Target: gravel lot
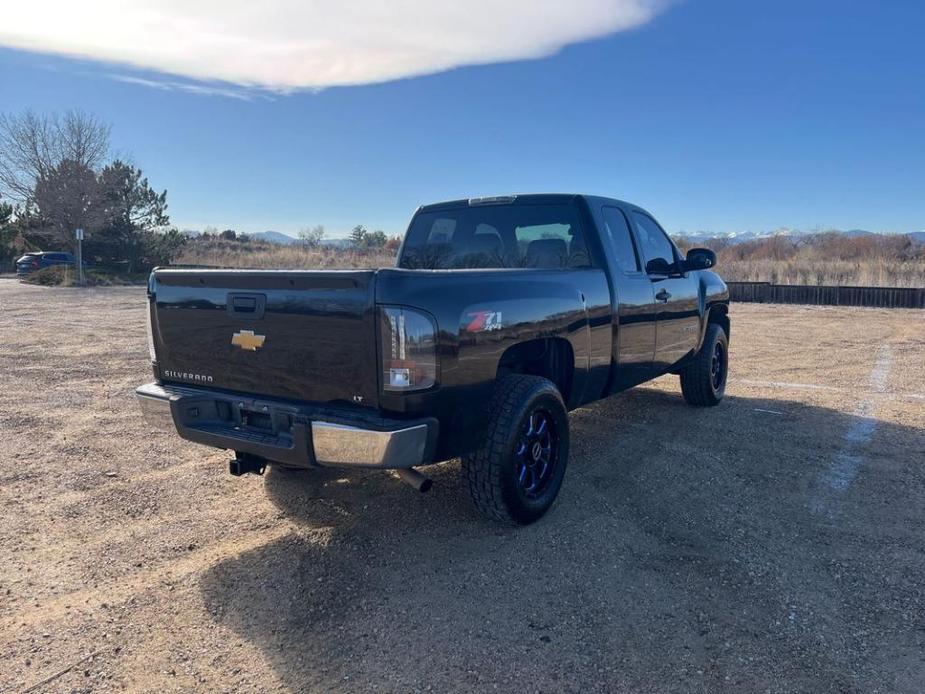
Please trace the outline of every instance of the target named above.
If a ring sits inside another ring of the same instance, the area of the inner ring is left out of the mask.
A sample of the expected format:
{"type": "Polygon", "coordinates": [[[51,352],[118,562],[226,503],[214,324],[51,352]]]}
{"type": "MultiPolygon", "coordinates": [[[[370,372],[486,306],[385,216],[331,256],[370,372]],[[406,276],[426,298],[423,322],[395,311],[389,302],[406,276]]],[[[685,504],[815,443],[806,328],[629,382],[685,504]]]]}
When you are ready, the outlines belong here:
{"type": "Polygon", "coordinates": [[[67,669],[37,691],[153,691],[852,692],[922,692],[925,678],[925,312],[739,304],[733,307],[732,368],[726,401],[711,411],[686,407],[672,377],[572,413],[572,458],[559,503],[544,520],[526,529],[501,527],[479,520],[458,483],[456,461],[431,469],[436,483],[431,494],[418,495],[387,473],[282,473],[236,479],[226,473],[227,455],[146,428],[137,412],[132,387],[149,379],[141,288],[45,289],[2,278],[0,285],[0,511],[0,691],[20,691],[67,669]]]}

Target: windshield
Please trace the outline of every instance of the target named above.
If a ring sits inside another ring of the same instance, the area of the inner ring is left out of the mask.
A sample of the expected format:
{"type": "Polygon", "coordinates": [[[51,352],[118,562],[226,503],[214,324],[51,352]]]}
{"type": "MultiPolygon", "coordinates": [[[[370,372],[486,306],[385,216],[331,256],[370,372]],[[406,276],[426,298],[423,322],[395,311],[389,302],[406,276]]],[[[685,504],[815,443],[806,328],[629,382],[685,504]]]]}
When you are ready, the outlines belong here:
{"type": "Polygon", "coordinates": [[[436,211],[426,211],[416,215],[407,234],[399,264],[400,268],[415,269],[519,268],[561,268],[590,267],[590,262],[576,207],[572,205],[476,205],[436,211]]]}

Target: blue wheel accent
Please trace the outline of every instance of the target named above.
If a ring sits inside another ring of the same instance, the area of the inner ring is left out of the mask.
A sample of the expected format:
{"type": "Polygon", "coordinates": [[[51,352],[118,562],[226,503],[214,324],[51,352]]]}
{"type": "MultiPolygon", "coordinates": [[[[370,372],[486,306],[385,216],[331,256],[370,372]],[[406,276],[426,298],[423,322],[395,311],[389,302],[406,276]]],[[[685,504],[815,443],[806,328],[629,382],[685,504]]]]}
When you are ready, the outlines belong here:
{"type": "Polygon", "coordinates": [[[719,391],[725,378],[725,353],[722,345],[718,341],[714,347],[710,368],[711,374],[711,381],[714,391],[719,391]]]}
{"type": "Polygon", "coordinates": [[[538,497],[544,492],[552,477],[557,461],[558,441],[554,418],[551,413],[543,409],[535,409],[528,417],[515,450],[515,468],[518,486],[527,498],[534,499],[538,497]]]}

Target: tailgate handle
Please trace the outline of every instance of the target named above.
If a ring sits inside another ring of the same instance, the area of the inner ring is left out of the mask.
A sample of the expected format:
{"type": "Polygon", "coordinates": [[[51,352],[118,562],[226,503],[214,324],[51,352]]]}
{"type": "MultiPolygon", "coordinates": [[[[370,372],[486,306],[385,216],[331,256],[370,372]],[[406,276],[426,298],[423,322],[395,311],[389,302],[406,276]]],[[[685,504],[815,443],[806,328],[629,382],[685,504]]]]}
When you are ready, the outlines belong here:
{"type": "Polygon", "coordinates": [[[254,320],[262,318],[264,314],[266,305],[266,296],[262,294],[240,293],[229,293],[227,299],[227,311],[237,318],[254,320]]]}

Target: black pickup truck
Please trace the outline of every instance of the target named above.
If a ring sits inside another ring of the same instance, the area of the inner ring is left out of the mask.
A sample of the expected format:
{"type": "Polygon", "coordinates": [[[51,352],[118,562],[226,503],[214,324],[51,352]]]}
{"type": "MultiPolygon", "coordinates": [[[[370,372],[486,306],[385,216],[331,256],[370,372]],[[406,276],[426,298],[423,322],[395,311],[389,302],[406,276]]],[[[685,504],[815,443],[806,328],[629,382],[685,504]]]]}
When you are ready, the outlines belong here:
{"type": "Polygon", "coordinates": [[[150,351],[155,380],[135,391],[148,421],[174,429],[185,439],[235,452],[231,473],[262,472],[268,463],[297,469],[329,466],[396,469],[401,478],[424,492],[431,482],[414,467],[461,457],[463,478],[478,509],[493,520],[533,523],[550,508],[562,485],[569,449],[568,411],[667,373],[679,374],[683,395],[691,405],[714,406],[723,398],[728,360],[728,289],[711,269],[717,260],[712,250],[694,249],[683,256],[651,215],[635,205],[608,198],[564,193],[459,200],[420,207],[412,218],[394,269],[333,271],[274,271],[155,269],[149,283],[150,351]]]}

